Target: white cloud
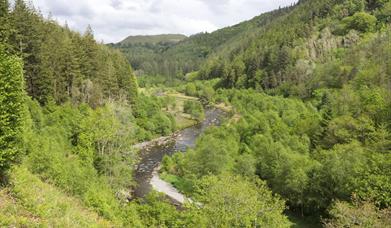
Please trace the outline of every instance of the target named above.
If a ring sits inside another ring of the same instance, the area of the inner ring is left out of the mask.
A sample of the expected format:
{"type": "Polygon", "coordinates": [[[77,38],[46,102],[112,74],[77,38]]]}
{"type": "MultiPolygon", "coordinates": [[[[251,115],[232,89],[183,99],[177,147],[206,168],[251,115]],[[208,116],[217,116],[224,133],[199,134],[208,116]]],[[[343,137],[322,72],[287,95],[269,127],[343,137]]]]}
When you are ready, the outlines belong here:
{"type": "Polygon", "coordinates": [[[93,27],[97,41],[103,40],[106,42],[117,42],[129,35],[172,33],[179,33],[189,35],[206,31],[210,32],[220,28],[247,20],[264,12],[292,4],[295,0],[55,0],[33,0],[34,5],[40,9],[44,15],[52,13],[53,17],[61,23],[67,22],[72,29],[83,32],[89,24],[93,27]]]}

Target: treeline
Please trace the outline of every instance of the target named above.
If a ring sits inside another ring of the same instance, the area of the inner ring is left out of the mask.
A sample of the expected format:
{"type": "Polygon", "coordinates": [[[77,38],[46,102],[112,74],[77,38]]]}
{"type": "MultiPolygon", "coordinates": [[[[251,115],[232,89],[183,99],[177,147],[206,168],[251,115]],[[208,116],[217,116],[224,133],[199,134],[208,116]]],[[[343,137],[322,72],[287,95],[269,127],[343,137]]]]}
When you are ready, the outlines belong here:
{"type": "Polygon", "coordinates": [[[17,0],[11,9],[7,0],[2,0],[0,8],[1,35],[0,40],[2,44],[6,46],[6,50],[9,54],[18,56],[23,59],[25,76],[28,95],[37,100],[43,105],[52,100],[59,104],[68,101],[75,103],[87,103],[93,106],[102,105],[105,100],[115,100],[122,99],[134,102],[137,95],[137,83],[130,66],[122,54],[97,43],[94,39],[92,30],[89,26],[84,34],[71,31],[67,26],[63,27],[50,18],[46,19],[31,5],[22,0],[17,0]]]}

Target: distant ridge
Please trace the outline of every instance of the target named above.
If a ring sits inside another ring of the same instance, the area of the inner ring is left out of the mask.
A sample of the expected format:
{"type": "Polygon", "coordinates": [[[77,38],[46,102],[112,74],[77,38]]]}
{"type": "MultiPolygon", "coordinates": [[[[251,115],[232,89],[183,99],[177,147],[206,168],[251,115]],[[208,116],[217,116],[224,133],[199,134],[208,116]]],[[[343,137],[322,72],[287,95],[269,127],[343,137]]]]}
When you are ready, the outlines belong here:
{"type": "Polygon", "coordinates": [[[162,34],[160,35],[144,35],[130,36],[123,40],[124,41],[119,42],[119,44],[150,44],[167,43],[177,43],[187,38],[187,36],[180,34],[162,34]]]}

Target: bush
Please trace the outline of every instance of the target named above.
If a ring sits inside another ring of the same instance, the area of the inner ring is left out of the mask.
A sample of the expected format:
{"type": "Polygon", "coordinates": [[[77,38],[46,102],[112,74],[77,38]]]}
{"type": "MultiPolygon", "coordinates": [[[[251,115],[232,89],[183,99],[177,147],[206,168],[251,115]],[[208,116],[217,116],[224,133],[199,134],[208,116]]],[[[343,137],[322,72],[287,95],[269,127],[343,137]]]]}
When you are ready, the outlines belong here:
{"type": "Polygon", "coordinates": [[[267,187],[265,182],[257,180],[253,182],[248,181],[239,176],[233,176],[224,174],[217,176],[207,176],[201,179],[197,185],[197,201],[203,204],[202,209],[192,209],[202,215],[202,219],[199,226],[202,227],[290,227],[290,221],[282,214],[285,208],[284,201],[273,195],[271,191],[267,187]]]}
{"type": "Polygon", "coordinates": [[[188,96],[197,96],[197,91],[196,87],[194,83],[189,83],[188,85],[187,83],[185,90],[185,94],[188,96]]]}
{"type": "Polygon", "coordinates": [[[184,104],[184,112],[191,115],[191,116],[199,121],[200,121],[205,118],[203,117],[205,116],[203,107],[200,102],[193,101],[189,100],[186,100],[184,104]]]}
{"type": "Polygon", "coordinates": [[[364,12],[358,12],[353,15],[353,16],[345,18],[342,22],[344,24],[346,33],[347,33],[347,30],[351,30],[352,29],[365,33],[374,31],[376,26],[377,21],[376,17],[364,12]]]}
{"type": "Polygon", "coordinates": [[[332,218],[324,221],[326,228],[349,227],[391,227],[391,209],[380,210],[375,207],[372,203],[368,202],[360,202],[354,199],[352,204],[345,202],[339,201],[335,202],[329,211],[330,216],[332,218]]]}

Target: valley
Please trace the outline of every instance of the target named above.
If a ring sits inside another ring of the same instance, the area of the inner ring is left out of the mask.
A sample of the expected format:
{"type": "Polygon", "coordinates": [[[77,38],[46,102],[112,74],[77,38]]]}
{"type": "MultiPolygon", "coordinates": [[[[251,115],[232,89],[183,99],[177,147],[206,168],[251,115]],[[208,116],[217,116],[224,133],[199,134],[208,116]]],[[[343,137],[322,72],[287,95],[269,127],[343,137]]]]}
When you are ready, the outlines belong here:
{"type": "MultiPolygon", "coordinates": [[[[87,26],[84,32],[74,30],[75,22],[62,24],[52,17],[45,17],[33,2],[0,0],[0,227],[7,227],[248,227],[391,227],[391,54],[391,0],[300,0],[231,26],[191,35],[176,34],[175,26],[186,24],[195,8],[190,10],[181,5],[166,10],[188,10],[183,18],[170,17],[155,21],[166,12],[155,7],[167,7],[160,2],[116,1],[93,3],[82,0],[72,13],[53,11],[61,17],[94,20],[107,16],[105,23],[98,23],[97,34],[92,26],[87,26]],[[145,10],[145,15],[134,18],[130,34],[116,44],[97,41],[103,32],[130,29],[125,24],[124,11],[145,10]],[[114,22],[115,11],[124,19],[112,28],[103,26],[114,22]],[[141,30],[146,34],[167,31],[157,35],[132,35],[141,30]],[[162,21],[171,21],[171,25],[161,25],[162,21]]],[[[197,1],[198,6],[209,7],[223,3],[197,1]]],[[[59,1],[50,6],[65,7],[59,1]]],[[[222,9],[227,10],[232,2],[227,2],[222,9]]],[[[198,26],[194,21],[185,26],[198,26]]]]}

